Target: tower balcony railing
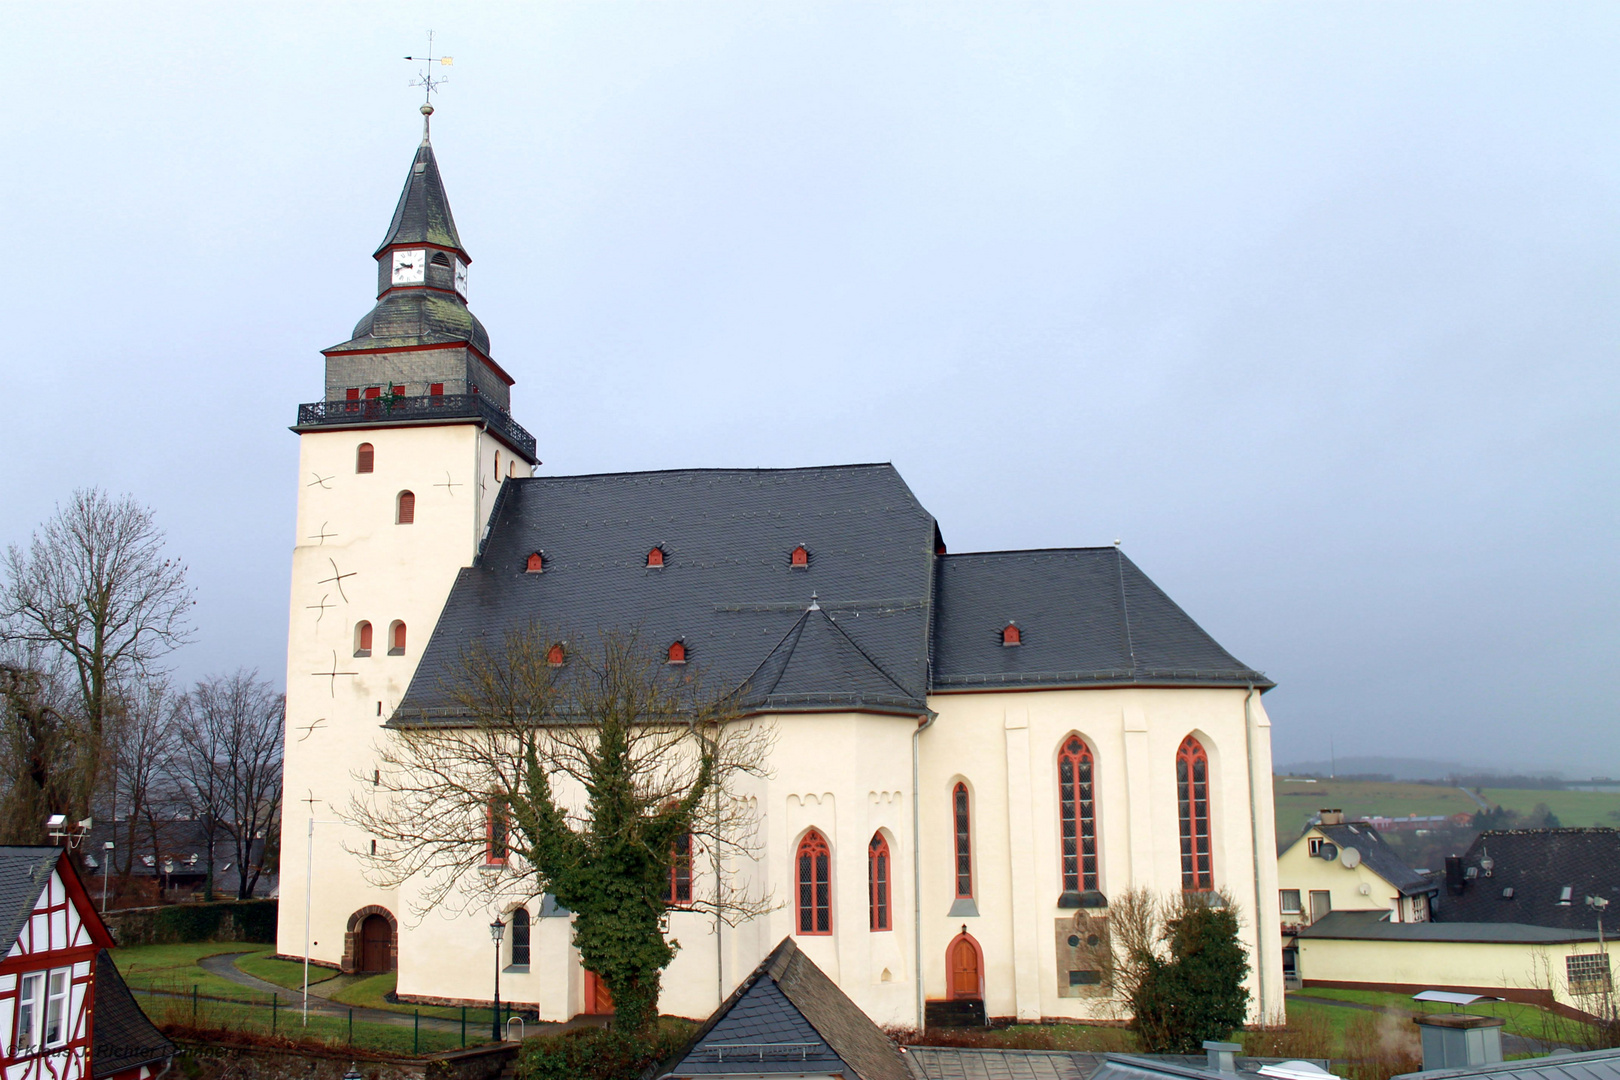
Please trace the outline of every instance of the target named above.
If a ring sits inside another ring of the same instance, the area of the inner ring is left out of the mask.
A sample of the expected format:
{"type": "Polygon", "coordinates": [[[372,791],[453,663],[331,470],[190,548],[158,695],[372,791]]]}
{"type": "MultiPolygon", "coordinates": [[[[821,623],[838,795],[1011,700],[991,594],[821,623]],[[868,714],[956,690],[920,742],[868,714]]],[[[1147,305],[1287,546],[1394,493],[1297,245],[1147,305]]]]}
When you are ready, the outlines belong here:
{"type": "Polygon", "coordinates": [[[329,400],[298,405],[298,429],[348,425],[445,421],[464,419],[482,420],[515,448],[533,460],[536,449],[536,439],[506,411],[481,394],[446,394],[423,396],[392,396],[353,400],[329,400]]]}

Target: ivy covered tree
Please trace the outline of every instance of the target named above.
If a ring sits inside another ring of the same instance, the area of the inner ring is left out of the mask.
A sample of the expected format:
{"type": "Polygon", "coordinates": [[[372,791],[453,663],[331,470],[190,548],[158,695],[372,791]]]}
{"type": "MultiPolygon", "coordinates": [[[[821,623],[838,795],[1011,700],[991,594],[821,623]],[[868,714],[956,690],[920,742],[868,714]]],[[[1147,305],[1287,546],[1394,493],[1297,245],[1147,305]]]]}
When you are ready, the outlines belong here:
{"type": "Polygon", "coordinates": [[[712,913],[731,924],[769,910],[769,898],[749,891],[746,866],[756,851],[754,805],[739,788],[747,778],[763,776],[773,733],[768,727],[739,716],[728,696],[705,696],[693,674],[640,645],[633,635],[604,634],[592,648],[580,648],[532,626],[508,635],[497,649],[475,642],[464,655],[457,675],[445,688],[457,717],[397,731],[378,749],[382,767],[350,809],[349,820],[380,841],[376,853],[360,852],[373,882],[393,888],[415,877],[423,909],[518,902],[546,892],[573,914],[573,936],[584,966],[605,982],[615,1002],[614,1028],[642,1034],[656,1023],[661,974],[680,946],[664,930],[664,914],[673,906],[712,913]],[[671,870],[684,862],[686,895],[675,896],[671,870]],[[493,844],[505,871],[487,874],[493,844]]]}

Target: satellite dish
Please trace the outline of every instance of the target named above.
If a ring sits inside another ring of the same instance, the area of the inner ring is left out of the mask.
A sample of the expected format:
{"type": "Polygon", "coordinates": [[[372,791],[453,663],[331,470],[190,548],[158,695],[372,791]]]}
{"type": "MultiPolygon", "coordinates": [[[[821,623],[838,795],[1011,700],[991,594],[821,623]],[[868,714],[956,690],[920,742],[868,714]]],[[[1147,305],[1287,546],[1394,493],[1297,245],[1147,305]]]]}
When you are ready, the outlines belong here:
{"type": "Polygon", "coordinates": [[[1331,843],[1323,843],[1319,850],[1320,857],[1327,861],[1334,861],[1338,856],[1339,852],[1337,846],[1331,843]]]}
{"type": "Polygon", "coordinates": [[[1361,856],[1357,848],[1351,847],[1347,847],[1343,849],[1341,862],[1343,866],[1349,869],[1354,869],[1361,861],[1361,856]]]}

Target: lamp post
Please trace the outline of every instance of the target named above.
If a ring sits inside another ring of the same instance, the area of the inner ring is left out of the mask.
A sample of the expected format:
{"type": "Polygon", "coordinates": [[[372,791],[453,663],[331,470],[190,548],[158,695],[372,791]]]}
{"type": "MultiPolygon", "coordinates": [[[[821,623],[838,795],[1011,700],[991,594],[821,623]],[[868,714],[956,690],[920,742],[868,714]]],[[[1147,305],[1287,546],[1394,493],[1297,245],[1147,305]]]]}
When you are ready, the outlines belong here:
{"type": "Polygon", "coordinates": [[[115,844],[112,840],[104,841],[104,853],[105,863],[103,869],[103,886],[102,909],[103,913],[107,911],[108,893],[108,880],[112,867],[115,844]]]}
{"type": "Polygon", "coordinates": [[[499,977],[500,971],[500,947],[505,927],[505,923],[498,918],[489,925],[490,931],[495,950],[494,993],[494,1007],[492,1023],[492,1033],[494,1041],[502,1041],[502,1035],[500,1019],[499,977]]]}

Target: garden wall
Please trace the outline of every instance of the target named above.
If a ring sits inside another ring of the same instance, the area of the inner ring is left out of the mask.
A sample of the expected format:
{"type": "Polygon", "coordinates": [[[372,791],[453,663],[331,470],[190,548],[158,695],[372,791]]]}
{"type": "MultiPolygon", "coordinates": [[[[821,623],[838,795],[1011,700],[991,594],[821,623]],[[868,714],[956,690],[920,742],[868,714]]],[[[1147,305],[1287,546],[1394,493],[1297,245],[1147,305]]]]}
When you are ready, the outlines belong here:
{"type": "Polygon", "coordinates": [[[240,942],[274,944],[278,904],[276,899],[185,904],[111,910],[102,916],[119,946],[200,942],[240,942]]]}

